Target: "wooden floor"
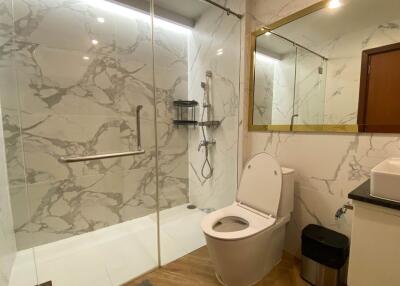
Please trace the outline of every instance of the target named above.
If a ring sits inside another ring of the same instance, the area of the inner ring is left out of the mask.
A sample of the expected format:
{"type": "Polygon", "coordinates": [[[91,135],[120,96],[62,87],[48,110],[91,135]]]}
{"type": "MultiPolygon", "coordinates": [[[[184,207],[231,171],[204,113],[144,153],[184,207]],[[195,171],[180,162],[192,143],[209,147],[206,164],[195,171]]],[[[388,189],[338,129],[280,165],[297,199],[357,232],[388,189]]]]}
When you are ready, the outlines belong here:
{"type": "MultiPolygon", "coordinates": [[[[183,257],[161,268],[146,274],[124,285],[125,286],[184,286],[215,286],[220,285],[216,279],[212,265],[206,247],[203,247],[198,250],[183,257]]],[[[275,267],[263,280],[256,284],[258,286],[306,286],[309,285],[301,279],[299,273],[300,269],[300,265],[298,260],[287,254],[285,254],[280,264],[275,267]]]]}

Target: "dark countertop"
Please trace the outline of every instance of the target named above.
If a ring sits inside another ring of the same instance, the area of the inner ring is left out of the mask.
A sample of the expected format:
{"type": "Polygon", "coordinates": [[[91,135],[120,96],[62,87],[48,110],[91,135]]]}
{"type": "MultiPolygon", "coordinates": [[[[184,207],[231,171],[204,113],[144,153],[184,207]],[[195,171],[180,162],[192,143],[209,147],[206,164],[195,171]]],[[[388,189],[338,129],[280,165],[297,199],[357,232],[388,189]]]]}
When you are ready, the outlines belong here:
{"type": "Polygon", "coordinates": [[[400,202],[398,202],[377,198],[370,195],[370,180],[367,180],[367,181],[363,183],[351,192],[348,194],[348,198],[359,201],[376,205],[393,209],[400,210],[400,202]]]}

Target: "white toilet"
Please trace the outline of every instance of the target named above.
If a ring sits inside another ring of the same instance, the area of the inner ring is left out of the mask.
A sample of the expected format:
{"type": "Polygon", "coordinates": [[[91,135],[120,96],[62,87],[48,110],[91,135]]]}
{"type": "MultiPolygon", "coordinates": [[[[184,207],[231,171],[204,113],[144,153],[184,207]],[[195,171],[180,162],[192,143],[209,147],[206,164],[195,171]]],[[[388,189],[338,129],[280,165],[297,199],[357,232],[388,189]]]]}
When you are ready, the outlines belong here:
{"type": "Polygon", "coordinates": [[[293,209],[294,191],[294,170],[280,167],[279,163],[272,157],[265,153],[259,153],[247,162],[241,178],[240,184],[235,203],[229,206],[208,214],[201,223],[202,228],[205,235],[210,256],[216,270],[216,275],[221,284],[229,286],[243,286],[254,285],[264,277],[281,259],[284,245],[285,231],[285,226],[289,222],[291,213],[293,209]]]}

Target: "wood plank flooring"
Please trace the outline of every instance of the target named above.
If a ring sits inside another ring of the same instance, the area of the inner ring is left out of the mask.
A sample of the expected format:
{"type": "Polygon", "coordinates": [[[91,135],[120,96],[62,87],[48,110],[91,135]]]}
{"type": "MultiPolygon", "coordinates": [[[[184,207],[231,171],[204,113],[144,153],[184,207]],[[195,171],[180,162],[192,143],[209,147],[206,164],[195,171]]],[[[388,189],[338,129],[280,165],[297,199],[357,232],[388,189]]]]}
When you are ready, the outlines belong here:
{"type": "MultiPolygon", "coordinates": [[[[211,261],[210,261],[206,246],[199,249],[161,268],[146,274],[124,285],[125,286],[196,286],[221,286],[216,279],[211,261]]],[[[299,260],[288,254],[284,254],[282,261],[262,280],[256,286],[307,286],[309,285],[300,278],[300,264],[299,260]]]]}

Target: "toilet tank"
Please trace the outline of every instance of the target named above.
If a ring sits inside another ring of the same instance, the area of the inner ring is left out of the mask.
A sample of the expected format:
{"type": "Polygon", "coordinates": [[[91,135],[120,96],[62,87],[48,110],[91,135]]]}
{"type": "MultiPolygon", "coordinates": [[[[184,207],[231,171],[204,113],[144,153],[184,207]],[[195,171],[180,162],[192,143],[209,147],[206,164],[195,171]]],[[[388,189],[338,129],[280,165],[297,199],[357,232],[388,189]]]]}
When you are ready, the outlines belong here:
{"type": "Polygon", "coordinates": [[[293,169],[286,168],[282,167],[282,188],[281,195],[278,212],[278,217],[284,217],[289,215],[292,213],[294,204],[294,175],[295,173],[293,169]]]}

